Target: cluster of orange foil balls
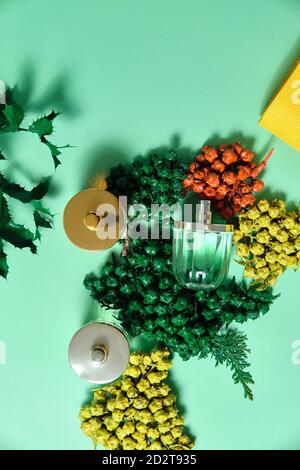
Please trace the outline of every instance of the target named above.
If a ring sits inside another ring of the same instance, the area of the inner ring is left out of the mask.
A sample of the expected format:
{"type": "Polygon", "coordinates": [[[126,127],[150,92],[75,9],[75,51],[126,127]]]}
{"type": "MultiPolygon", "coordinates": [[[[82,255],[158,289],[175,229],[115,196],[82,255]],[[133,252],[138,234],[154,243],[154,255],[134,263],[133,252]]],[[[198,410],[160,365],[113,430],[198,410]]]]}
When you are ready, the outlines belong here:
{"type": "Polygon", "coordinates": [[[217,147],[206,145],[202,147],[200,152],[195,158],[195,162],[191,163],[189,167],[189,171],[183,182],[183,189],[186,191],[191,190],[199,194],[202,198],[211,200],[214,206],[221,214],[224,219],[230,219],[242,209],[256,202],[253,193],[260,192],[264,185],[263,181],[257,178],[264,168],[274,149],[271,150],[261,163],[257,165],[253,160],[255,155],[253,151],[242,147],[241,142],[236,142],[231,145],[221,144],[217,147]]]}

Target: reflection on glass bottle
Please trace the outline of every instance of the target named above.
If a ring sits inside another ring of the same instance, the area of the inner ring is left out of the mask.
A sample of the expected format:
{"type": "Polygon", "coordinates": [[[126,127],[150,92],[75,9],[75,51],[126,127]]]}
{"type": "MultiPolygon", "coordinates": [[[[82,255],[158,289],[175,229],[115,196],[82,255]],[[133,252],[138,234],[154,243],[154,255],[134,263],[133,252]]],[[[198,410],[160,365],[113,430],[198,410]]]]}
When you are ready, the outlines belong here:
{"type": "Polygon", "coordinates": [[[219,224],[211,224],[211,218],[210,201],[202,200],[197,205],[198,212],[196,222],[175,221],[174,228],[173,251],[173,270],[177,280],[181,285],[190,289],[198,290],[202,289],[209,290],[217,288],[226,278],[229,268],[232,241],[233,229],[231,225],[219,224]]]}

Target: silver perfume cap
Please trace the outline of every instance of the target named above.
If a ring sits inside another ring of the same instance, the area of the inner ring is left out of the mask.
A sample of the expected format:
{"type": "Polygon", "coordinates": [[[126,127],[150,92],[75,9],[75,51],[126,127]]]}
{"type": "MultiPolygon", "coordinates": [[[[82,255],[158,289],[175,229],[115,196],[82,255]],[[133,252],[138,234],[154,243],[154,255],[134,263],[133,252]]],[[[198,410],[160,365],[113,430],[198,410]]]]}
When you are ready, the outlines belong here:
{"type": "Polygon", "coordinates": [[[70,342],[68,353],[69,361],[76,374],[86,381],[97,384],[103,384],[111,382],[118,378],[125,370],[129,362],[130,350],[129,344],[127,339],[120,329],[108,323],[99,321],[93,323],[87,324],[76,332],[70,342]]]}

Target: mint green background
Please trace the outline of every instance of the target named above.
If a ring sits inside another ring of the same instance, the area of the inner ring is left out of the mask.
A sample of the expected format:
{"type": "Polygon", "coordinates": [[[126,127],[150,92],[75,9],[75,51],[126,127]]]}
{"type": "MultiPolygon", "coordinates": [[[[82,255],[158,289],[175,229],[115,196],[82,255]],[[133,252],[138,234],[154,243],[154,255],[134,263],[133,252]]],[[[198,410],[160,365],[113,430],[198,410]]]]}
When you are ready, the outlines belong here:
{"type": "MultiPolygon", "coordinates": [[[[264,177],[267,186],[276,193],[282,192],[291,203],[299,200],[300,154],[261,129],[257,123],[260,113],[300,51],[299,23],[300,5],[298,0],[118,0],[51,0],[0,0],[1,41],[0,46],[0,76],[12,85],[17,82],[29,102],[30,117],[58,105],[65,113],[57,120],[55,140],[58,144],[72,143],[76,148],[65,151],[47,202],[56,215],[54,231],[45,231],[38,256],[9,248],[10,273],[8,282],[0,278],[0,340],[5,341],[7,350],[7,365],[0,365],[0,449],[91,449],[91,443],[80,432],[77,414],[81,403],[87,399],[89,386],[74,375],[67,362],[67,346],[72,335],[88,317],[90,307],[88,294],[81,283],[85,274],[97,268],[108,255],[79,251],[67,241],[62,228],[62,215],[65,204],[74,193],[87,186],[89,177],[99,168],[130,159],[152,148],[170,143],[174,134],[178,134],[182,145],[198,148],[208,139],[213,142],[239,137],[262,156],[271,144],[277,147],[264,177]]],[[[251,350],[251,370],[255,378],[255,401],[251,403],[243,398],[241,388],[232,383],[230,371],[225,368],[215,369],[209,360],[183,362],[176,357],[172,374],[185,411],[187,425],[195,436],[198,449],[300,449],[300,366],[293,365],[291,343],[300,338],[299,273],[288,272],[279,281],[275,291],[283,293],[266,317],[245,326],[251,350]]],[[[6,173],[30,187],[40,177],[52,173],[52,163],[47,151],[31,135],[19,135],[1,139],[0,145],[11,154],[11,162],[2,164],[6,173]]],[[[29,226],[32,221],[21,205],[14,203],[11,209],[20,223],[25,217],[29,226]]],[[[233,264],[233,270],[241,277],[241,270],[233,264]]]]}

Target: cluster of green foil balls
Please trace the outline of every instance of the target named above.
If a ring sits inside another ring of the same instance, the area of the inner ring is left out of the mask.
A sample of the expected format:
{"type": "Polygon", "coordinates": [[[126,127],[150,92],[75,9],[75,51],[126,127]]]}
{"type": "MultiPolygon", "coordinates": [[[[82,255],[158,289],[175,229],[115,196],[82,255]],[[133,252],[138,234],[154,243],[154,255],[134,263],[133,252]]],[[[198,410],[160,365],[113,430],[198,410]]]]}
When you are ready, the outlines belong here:
{"type": "Polygon", "coordinates": [[[182,184],[183,174],[186,169],[186,165],[184,161],[178,157],[177,153],[173,150],[169,150],[162,154],[151,154],[145,159],[139,158],[133,162],[131,166],[127,167],[120,165],[111,169],[107,179],[108,191],[111,191],[115,196],[127,195],[130,204],[141,203],[150,208],[151,203],[172,205],[177,202],[182,190],[182,184]]]}
{"type": "Polygon", "coordinates": [[[122,325],[132,337],[142,333],[155,339],[157,343],[166,345],[170,351],[178,353],[182,359],[187,360],[193,356],[205,357],[212,351],[214,339],[223,326],[227,326],[234,321],[242,323],[249,319],[253,320],[267,313],[274,298],[270,289],[259,291],[243,282],[239,283],[232,279],[214,291],[207,292],[201,291],[197,293],[182,287],[178,284],[172,272],[172,243],[167,240],[130,240],[127,256],[118,258],[114,256],[104,264],[100,272],[100,276],[87,276],[85,280],[86,287],[90,290],[93,297],[103,306],[118,310],[118,317],[122,325]]]}
{"type": "MultiPolygon", "coordinates": [[[[143,333],[169,348],[172,353],[177,352],[185,361],[194,356],[205,357],[213,351],[214,340],[223,326],[227,327],[234,321],[242,323],[250,319],[255,319],[267,312],[274,298],[270,289],[260,292],[243,281],[239,283],[232,279],[215,291],[196,293],[179,285],[172,272],[172,240],[164,240],[130,239],[126,257],[113,255],[103,266],[99,275],[90,275],[85,278],[85,285],[102,307],[115,308],[118,312],[118,317],[123,327],[133,336],[143,333]]],[[[174,204],[180,197],[184,170],[188,167],[179,157],[175,151],[171,150],[162,155],[154,154],[149,155],[143,160],[139,159],[129,167],[119,166],[112,169],[108,178],[108,190],[117,195],[127,195],[129,204],[136,202],[149,206],[150,202],[174,204]]]]}

